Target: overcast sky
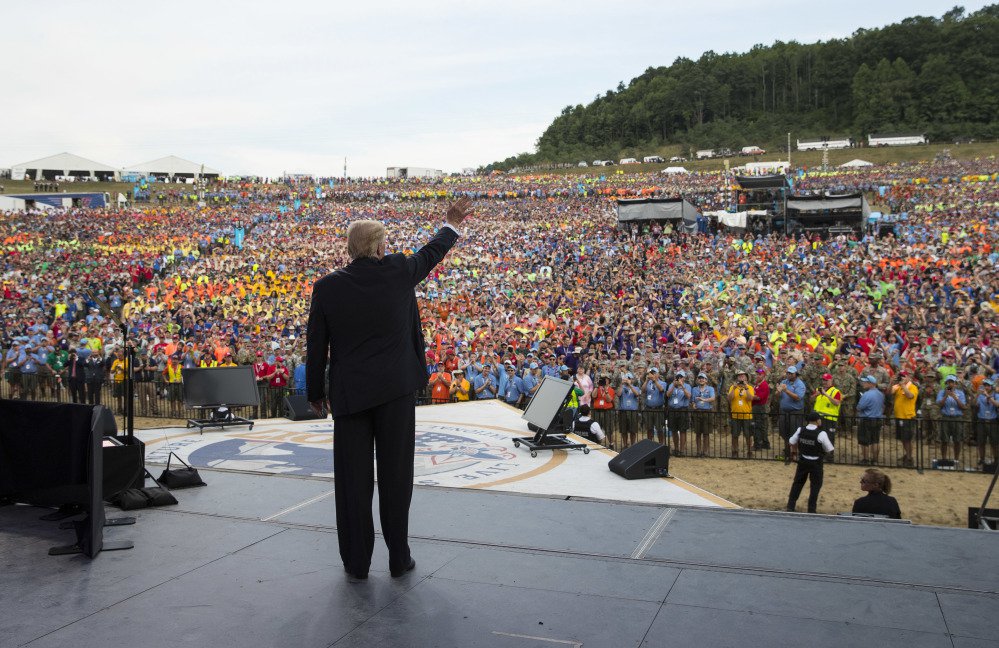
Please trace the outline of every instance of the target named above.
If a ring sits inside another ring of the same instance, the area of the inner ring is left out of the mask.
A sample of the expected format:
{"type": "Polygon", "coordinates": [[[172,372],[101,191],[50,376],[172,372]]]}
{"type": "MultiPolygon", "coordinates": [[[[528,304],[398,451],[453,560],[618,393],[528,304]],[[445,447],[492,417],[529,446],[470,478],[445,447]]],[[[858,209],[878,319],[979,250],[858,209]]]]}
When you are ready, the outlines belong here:
{"type": "MultiPolygon", "coordinates": [[[[697,2],[662,0],[477,1],[471,0],[361,1],[257,0],[148,3],[59,0],[46,2],[4,2],[0,51],[5,69],[0,102],[0,167],[66,151],[122,168],[171,154],[210,166],[227,174],[301,172],[342,175],[345,156],[349,175],[384,175],[387,166],[424,166],[456,171],[533,150],[535,141],[565,105],[584,103],[653,66],[668,65],[679,56],[698,58],[705,50],[744,52],[757,43],[792,40],[807,43],[848,35],[860,27],[879,27],[912,15],[943,15],[956,1],[756,0],[697,2]]],[[[969,14],[988,2],[963,2],[969,14]]]]}

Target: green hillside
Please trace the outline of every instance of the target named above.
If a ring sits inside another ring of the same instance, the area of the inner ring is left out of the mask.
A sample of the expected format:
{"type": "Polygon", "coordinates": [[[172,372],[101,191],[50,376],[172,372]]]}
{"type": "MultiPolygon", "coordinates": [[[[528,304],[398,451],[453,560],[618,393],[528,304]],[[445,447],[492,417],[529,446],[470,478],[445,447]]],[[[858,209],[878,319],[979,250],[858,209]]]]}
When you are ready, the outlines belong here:
{"type": "Polygon", "coordinates": [[[566,106],[538,139],[536,150],[487,166],[500,169],[543,163],[561,163],[653,155],[688,155],[692,149],[758,145],[770,151],[786,150],[786,138],[849,137],[862,141],[870,133],[923,133],[936,142],[952,142],[959,139],[997,139],[999,129],[999,5],[990,5],[970,15],[958,6],[939,18],[916,16],[880,29],[860,29],[848,38],[808,44],[778,42],[739,54],[706,52],[696,61],[680,57],[668,67],[656,67],[584,105],[566,106]]]}

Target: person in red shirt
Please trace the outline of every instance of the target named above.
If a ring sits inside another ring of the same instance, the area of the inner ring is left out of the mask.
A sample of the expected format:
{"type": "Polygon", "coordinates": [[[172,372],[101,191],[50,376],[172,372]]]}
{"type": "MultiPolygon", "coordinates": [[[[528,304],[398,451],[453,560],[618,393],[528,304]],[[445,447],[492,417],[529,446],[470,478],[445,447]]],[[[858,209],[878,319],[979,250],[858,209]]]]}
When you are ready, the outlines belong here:
{"type": "Polygon", "coordinates": [[[261,417],[266,410],[266,406],[269,390],[269,381],[272,370],[272,368],[264,359],[263,351],[257,351],[256,356],[256,362],[253,363],[252,367],[257,385],[260,405],[258,407],[257,417],[261,417]]]}
{"type": "Polygon", "coordinates": [[[598,379],[598,384],[591,394],[592,405],[592,409],[597,410],[610,410],[614,408],[615,398],[616,395],[613,387],[609,386],[606,376],[598,379]]]}
{"type": "Polygon", "coordinates": [[[268,378],[269,414],[272,418],[280,415],[280,411],[289,381],[290,373],[282,357],[278,356],[268,378]]]}
{"type": "Polygon", "coordinates": [[[756,383],[753,388],[755,393],[752,402],[752,424],[754,444],[752,449],[756,451],[770,449],[768,410],[771,390],[766,378],[766,370],[759,367],[756,371],[756,383]]]}

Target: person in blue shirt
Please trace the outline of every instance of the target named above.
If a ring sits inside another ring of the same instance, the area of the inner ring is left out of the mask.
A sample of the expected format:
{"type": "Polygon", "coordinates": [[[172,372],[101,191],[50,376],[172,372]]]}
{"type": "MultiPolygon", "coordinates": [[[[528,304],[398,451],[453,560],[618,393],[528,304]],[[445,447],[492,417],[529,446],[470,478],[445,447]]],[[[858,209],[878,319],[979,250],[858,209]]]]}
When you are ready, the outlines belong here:
{"type": "Polygon", "coordinates": [[[691,388],[685,383],[686,373],[682,368],[675,373],[674,380],[668,387],[666,392],[667,406],[667,423],[670,433],[678,431],[678,443],[673,453],[677,456],[683,457],[686,452],[686,436],[690,426],[688,409],[690,405],[692,395],[691,388]]]}
{"type": "Polygon", "coordinates": [[[523,381],[515,372],[515,368],[510,364],[505,367],[506,380],[503,393],[503,400],[508,404],[519,408],[525,399],[526,390],[523,381]]]}
{"type": "Polygon", "coordinates": [[[976,436],[979,458],[979,465],[984,467],[986,458],[986,443],[991,447],[992,460],[994,464],[999,458],[999,424],[996,423],[999,416],[999,399],[994,389],[994,382],[990,377],[982,381],[981,392],[977,398],[976,436]]]}
{"type": "Polygon", "coordinates": [[[953,441],[954,459],[960,458],[961,448],[965,435],[965,429],[963,414],[967,407],[967,400],[963,391],[958,385],[956,375],[948,375],[945,380],[944,388],[938,391],[936,401],[941,413],[939,440],[941,445],[941,458],[947,460],[947,444],[953,441]]]}
{"type": "Polygon", "coordinates": [[[482,365],[482,371],[475,379],[473,386],[476,400],[492,399],[496,397],[498,386],[498,380],[493,372],[492,365],[485,361],[482,365]]]}
{"type": "Polygon", "coordinates": [[[306,394],[306,359],[303,354],[298,362],[297,362],[293,371],[293,376],[294,394],[306,394]]]}
{"type": "Polygon", "coordinates": [[[619,391],[618,410],[622,413],[618,414],[619,425],[622,436],[622,441],[625,447],[632,445],[637,442],[638,414],[640,400],[642,393],[640,387],[636,382],[634,375],[630,372],[626,372],[622,377],[619,391]]]}
{"type": "Polygon", "coordinates": [[[780,382],[775,390],[779,397],[779,408],[778,427],[779,433],[784,442],[783,458],[785,465],[791,463],[789,439],[798,429],[804,425],[805,384],[798,376],[798,368],[794,365],[787,367],[785,379],[780,382]]]}
{"type": "Polygon", "coordinates": [[[863,464],[875,465],[878,461],[880,438],[885,401],[884,394],[878,387],[878,379],[872,375],[863,375],[860,380],[860,384],[863,391],[857,404],[858,422],[858,443],[861,449],[863,464]]]}
{"type": "Polygon", "coordinates": [[[650,367],[646,376],[646,380],[643,386],[643,402],[644,412],[643,416],[644,426],[647,431],[647,438],[654,440],[659,430],[663,430],[665,437],[664,422],[664,411],[666,383],[660,379],[657,367],[650,367]]]}
{"type": "Polygon", "coordinates": [[[698,457],[706,457],[709,449],[709,436],[714,422],[711,413],[714,409],[716,398],[716,390],[708,382],[708,375],[702,372],[698,374],[696,383],[691,390],[692,422],[695,434],[695,446],[698,457]]]}
{"type": "Polygon", "coordinates": [[[529,400],[534,394],[540,386],[542,377],[539,366],[537,362],[532,362],[528,365],[528,369],[524,374],[522,378],[522,383],[526,398],[525,400],[529,400]]]}
{"type": "Polygon", "coordinates": [[[542,369],[542,376],[559,377],[559,366],[556,362],[555,354],[548,354],[546,361],[542,369]]]}

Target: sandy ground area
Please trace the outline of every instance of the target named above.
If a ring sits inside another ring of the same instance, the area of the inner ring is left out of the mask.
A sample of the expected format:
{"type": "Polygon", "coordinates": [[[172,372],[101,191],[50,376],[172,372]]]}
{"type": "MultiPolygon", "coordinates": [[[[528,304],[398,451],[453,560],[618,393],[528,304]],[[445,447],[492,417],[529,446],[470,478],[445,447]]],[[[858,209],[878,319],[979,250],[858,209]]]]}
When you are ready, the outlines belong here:
{"type": "MultiPolygon", "coordinates": [[[[672,458],[669,471],[676,476],[746,508],[784,511],[795,469],[794,465],[785,466],[781,461],[720,459],[672,458]]],[[[898,500],[903,516],[914,523],[967,528],[967,507],[979,507],[993,476],[979,473],[926,471],[922,474],[910,469],[887,469],[893,485],[892,495],[898,500]]],[[[831,464],[825,467],[824,483],[818,505],[818,513],[833,514],[850,511],[854,500],[863,495],[859,485],[863,467],[831,464]]],[[[135,428],[185,427],[185,419],[135,418],[135,428]]],[[[807,483],[798,501],[797,511],[805,511],[809,489],[807,483]]],[[[994,508],[999,507],[999,492],[989,504],[994,508]]]]}

